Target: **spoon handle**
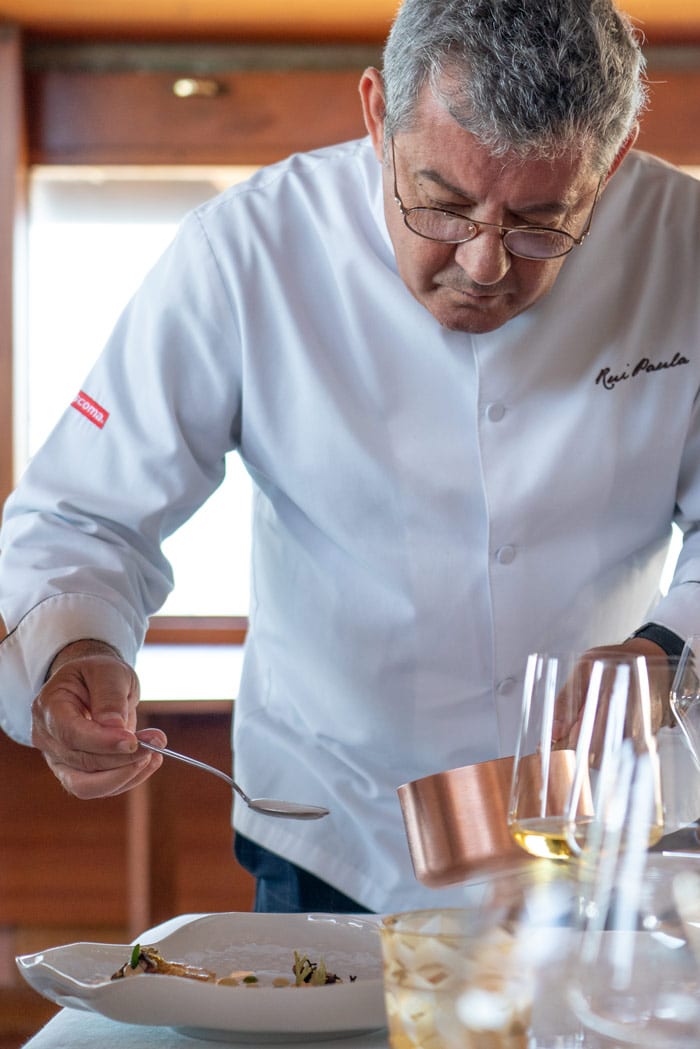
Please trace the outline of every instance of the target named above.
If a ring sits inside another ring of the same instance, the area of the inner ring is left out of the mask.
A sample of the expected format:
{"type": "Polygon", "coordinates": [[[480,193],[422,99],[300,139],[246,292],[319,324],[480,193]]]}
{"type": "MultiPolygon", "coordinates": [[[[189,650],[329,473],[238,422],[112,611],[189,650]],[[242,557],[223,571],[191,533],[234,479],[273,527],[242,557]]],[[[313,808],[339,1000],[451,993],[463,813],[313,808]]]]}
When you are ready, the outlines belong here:
{"type": "Polygon", "coordinates": [[[247,804],[251,801],[249,798],[238,784],[228,774],[217,768],[192,757],[165,747],[161,747],[151,744],[139,739],[139,745],[145,749],[171,757],[190,765],[207,771],[219,777],[231,786],[247,804]]]}

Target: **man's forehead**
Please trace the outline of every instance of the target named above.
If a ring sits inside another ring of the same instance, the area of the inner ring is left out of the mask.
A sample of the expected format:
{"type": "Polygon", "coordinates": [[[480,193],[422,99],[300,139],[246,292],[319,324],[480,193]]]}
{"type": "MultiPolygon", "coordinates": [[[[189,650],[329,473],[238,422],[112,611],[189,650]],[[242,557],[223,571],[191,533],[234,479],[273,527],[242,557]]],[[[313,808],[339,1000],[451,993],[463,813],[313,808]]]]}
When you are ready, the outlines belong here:
{"type": "MultiPolygon", "coordinates": [[[[523,214],[543,212],[564,213],[575,203],[579,195],[569,182],[555,193],[553,188],[544,188],[535,176],[522,171],[522,179],[508,180],[507,187],[507,202],[523,214]]],[[[429,167],[416,171],[416,177],[425,182],[429,182],[456,197],[478,200],[484,196],[483,179],[475,180],[465,173],[458,184],[453,183],[434,168],[429,167]]],[[[497,189],[492,180],[488,180],[487,185],[488,189],[497,189]]]]}
{"type": "Polygon", "coordinates": [[[416,129],[413,134],[399,137],[398,150],[407,171],[416,182],[458,197],[474,200],[496,195],[502,196],[503,202],[518,206],[524,210],[562,212],[573,206],[588,189],[593,176],[580,157],[565,156],[554,159],[544,159],[540,157],[494,156],[467,131],[439,136],[434,128],[426,138],[416,129]]]}
{"type": "Polygon", "coordinates": [[[449,110],[445,100],[429,85],[424,85],[419,94],[410,129],[397,133],[402,143],[400,149],[413,170],[456,190],[463,186],[463,178],[479,171],[487,171],[490,178],[496,178],[527,187],[559,186],[559,190],[551,199],[571,201],[580,195],[580,190],[597,177],[593,170],[592,157],[583,149],[571,150],[563,148],[558,156],[549,158],[533,150],[529,155],[514,151],[497,155],[458,122],[449,110]]]}

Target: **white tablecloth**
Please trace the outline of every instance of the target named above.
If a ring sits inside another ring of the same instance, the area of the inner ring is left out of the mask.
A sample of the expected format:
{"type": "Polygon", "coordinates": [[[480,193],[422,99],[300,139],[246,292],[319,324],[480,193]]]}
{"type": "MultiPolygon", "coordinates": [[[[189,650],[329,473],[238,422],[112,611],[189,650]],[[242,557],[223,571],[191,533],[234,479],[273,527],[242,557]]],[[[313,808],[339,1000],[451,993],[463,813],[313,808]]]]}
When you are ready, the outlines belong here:
{"type": "MultiPolygon", "coordinates": [[[[73,1009],[64,1009],[26,1044],[25,1049],[142,1049],[146,1046],[150,1049],[220,1049],[226,1045],[240,1046],[244,1043],[196,1039],[184,1036],[169,1028],[143,1026],[119,1023],[91,1013],[73,1009]]],[[[348,1038],[309,1042],[309,1049],[388,1049],[386,1031],[373,1034],[348,1038]]],[[[298,1043],[275,1043],[275,1049],[300,1049],[298,1043]]]]}

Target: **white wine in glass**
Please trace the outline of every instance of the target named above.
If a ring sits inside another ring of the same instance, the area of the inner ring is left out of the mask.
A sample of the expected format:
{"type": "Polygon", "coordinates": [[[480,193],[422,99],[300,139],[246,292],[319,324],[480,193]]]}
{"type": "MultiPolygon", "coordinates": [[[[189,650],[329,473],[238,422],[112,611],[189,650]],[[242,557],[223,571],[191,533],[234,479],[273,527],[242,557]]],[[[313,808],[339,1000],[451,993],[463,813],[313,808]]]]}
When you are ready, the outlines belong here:
{"type": "MultiPolygon", "coordinates": [[[[515,758],[508,819],[511,837],[530,855],[564,861],[580,855],[592,825],[599,816],[607,782],[614,770],[616,757],[624,740],[630,740],[636,753],[647,753],[658,772],[658,754],[652,729],[651,704],[647,662],[643,657],[599,658],[577,655],[557,656],[537,653],[529,656],[525,678],[521,722],[515,758]]],[[[657,778],[655,819],[646,845],[652,844],[663,834],[663,812],[659,774],[657,778]]]]}
{"type": "Polygon", "coordinates": [[[586,830],[593,817],[588,816],[571,823],[556,815],[549,816],[527,818],[520,820],[513,818],[510,824],[511,835],[518,845],[532,855],[543,858],[559,860],[567,860],[579,854],[585,837],[586,830]]]}

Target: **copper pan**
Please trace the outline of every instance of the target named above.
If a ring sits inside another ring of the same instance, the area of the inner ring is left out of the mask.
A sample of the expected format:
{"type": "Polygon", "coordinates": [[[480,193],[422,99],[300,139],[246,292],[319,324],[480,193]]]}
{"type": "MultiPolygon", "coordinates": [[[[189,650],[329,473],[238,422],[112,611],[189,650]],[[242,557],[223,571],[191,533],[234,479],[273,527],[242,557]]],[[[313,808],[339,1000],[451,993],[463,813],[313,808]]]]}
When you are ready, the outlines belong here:
{"type": "MultiPolygon", "coordinates": [[[[513,770],[513,757],[503,757],[430,775],[402,785],[398,789],[411,858],[417,879],[425,885],[438,888],[461,882],[479,872],[516,864],[529,857],[515,842],[509,832],[507,817],[513,770]]],[[[556,794],[568,792],[573,774],[573,751],[552,752],[556,768],[556,794]]],[[[534,758],[528,773],[527,790],[536,798],[543,787],[538,774],[539,760],[534,758]]],[[[547,793],[551,801],[552,781],[547,793]]]]}

